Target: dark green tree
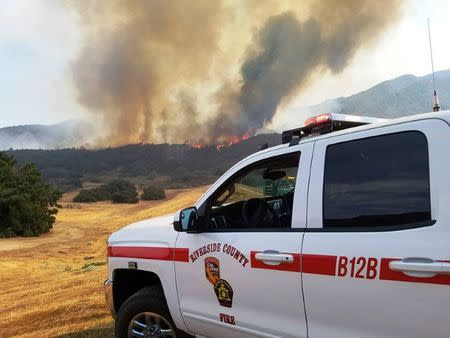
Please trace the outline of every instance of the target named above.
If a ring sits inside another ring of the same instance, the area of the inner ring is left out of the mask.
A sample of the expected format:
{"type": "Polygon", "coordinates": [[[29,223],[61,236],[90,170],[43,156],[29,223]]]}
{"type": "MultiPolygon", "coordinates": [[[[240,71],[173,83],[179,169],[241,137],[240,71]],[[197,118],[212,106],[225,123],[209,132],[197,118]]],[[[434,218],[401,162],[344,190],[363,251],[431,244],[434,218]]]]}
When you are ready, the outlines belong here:
{"type": "Polygon", "coordinates": [[[17,166],[14,158],[0,152],[0,237],[25,236],[37,236],[42,233],[48,232],[52,228],[55,221],[55,217],[60,206],[57,202],[61,195],[59,191],[44,183],[42,179],[41,174],[34,164],[28,164],[21,167],[17,166]]]}
{"type": "Polygon", "coordinates": [[[72,200],[75,202],[91,202],[111,200],[114,203],[138,203],[138,195],[135,186],[131,182],[124,180],[115,180],[95,188],[89,189],[85,189],[81,190],[77,196],[72,200]]]}
{"type": "Polygon", "coordinates": [[[112,197],[111,199],[113,203],[137,203],[139,200],[137,191],[135,185],[125,180],[114,180],[106,185],[107,190],[109,191],[112,197]]]}
{"type": "Polygon", "coordinates": [[[141,195],[141,200],[157,200],[164,199],[166,195],[165,194],[165,190],[160,187],[150,185],[146,187],[145,187],[142,194],[141,195]]]}

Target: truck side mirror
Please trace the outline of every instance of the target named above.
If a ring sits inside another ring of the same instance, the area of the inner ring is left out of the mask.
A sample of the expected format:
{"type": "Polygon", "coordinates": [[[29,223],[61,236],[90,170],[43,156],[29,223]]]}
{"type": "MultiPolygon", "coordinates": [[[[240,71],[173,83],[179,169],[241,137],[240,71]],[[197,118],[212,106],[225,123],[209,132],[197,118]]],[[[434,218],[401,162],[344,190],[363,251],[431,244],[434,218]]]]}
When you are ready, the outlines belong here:
{"type": "Polygon", "coordinates": [[[173,224],[174,230],[180,232],[193,231],[197,230],[198,226],[198,213],[196,207],[190,207],[181,210],[175,213],[174,220],[173,224]]]}

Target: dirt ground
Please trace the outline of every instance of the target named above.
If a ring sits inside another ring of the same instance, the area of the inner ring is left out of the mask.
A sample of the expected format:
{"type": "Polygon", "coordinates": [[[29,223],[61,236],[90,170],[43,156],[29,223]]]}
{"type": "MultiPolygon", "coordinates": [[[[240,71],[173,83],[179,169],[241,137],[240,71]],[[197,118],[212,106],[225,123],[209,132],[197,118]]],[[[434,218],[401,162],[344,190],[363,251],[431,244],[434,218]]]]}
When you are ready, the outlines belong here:
{"type": "Polygon", "coordinates": [[[62,199],[63,208],[59,212],[54,229],[50,232],[37,238],[22,238],[0,239],[0,337],[113,337],[113,322],[105,303],[102,284],[107,276],[106,255],[106,247],[105,242],[109,234],[127,224],[140,220],[170,213],[193,204],[207,188],[205,186],[193,189],[168,191],[166,200],[160,201],[150,201],[121,205],[101,202],[95,203],[70,203],[72,194],[66,194],[62,199]]]}

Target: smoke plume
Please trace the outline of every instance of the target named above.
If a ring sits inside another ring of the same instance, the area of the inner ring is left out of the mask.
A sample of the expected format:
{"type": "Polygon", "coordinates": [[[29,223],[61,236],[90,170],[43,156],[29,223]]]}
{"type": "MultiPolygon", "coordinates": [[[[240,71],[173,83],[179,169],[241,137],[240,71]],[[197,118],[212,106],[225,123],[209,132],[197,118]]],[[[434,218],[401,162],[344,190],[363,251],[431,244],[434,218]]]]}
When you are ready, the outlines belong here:
{"type": "Polygon", "coordinates": [[[73,68],[74,80],[79,92],[79,101],[93,113],[102,115],[105,125],[105,133],[99,144],[114,145],[128,143],[149,142],[225,143],[233,138],[254,133],[272,120],[280,104],[287,102],[310,83],[312,75],[322,72],[340,73],[348,64],[357,50],[371,43],[400,13],[401,1],[342,0],[338,1],[252,1],[168,0],[164,1],[112,0],[106,4],[100,1],[83,2],[82,6],[73,3],[80,15],[83,40],[82,48],[73,68]]]}

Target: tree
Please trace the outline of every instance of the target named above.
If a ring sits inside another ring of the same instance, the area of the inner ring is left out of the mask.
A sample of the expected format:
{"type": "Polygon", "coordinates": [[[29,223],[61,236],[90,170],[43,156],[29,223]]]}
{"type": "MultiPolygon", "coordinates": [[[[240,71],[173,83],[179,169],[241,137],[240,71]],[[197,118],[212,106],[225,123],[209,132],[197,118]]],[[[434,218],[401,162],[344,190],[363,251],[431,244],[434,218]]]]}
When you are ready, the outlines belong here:
{"type": "Polygon", "coordinates": [[[102,195],[100,190],[98,188],[95,188],[91,189],[82,189],[77,196],[74,197],[73,201],[76,202],[94,202],[108,200],[111,198],[110,194],[106,195],[102,195]]]}
{"type": "Polygon", "coordinates": [[[158,200],[163,199],[167,196],[165,196],[165,190],[160,187],[154,186],[148,185],[150,186],[145,187],[141,196],[141,200],[158,200]]]}
{"type": "Polygon", "coordinates": [[[115,180],[95,188],[90,189],[86,189],[81,190],[79,194],[72,200],[75,202],[88,202],[105,201],[110,200],[114,203],[138,203],[138,195],[135,187],[132,183],[125,180],[115,180]]]}
{"type": "Polygon", "coordinates": [[[61,192],[44,183],[42,179],[41,174],[34,164],[28,164],[21,167],[17,166],[14,158],[0,152],[0,237],[25,236],[37,236],[42,233],[48,232],[52,228],[55,221],[55,217],[60,206],[57,202],[61,196],[61,192]]]}
{"type": "Polygon", "coordinates": [[[111,199],[113,203],[137,203],[139,200],[135,185],[125,180],[116,180],[108,183],[107,188],[110,193],[112,197],[111,199]]]}

